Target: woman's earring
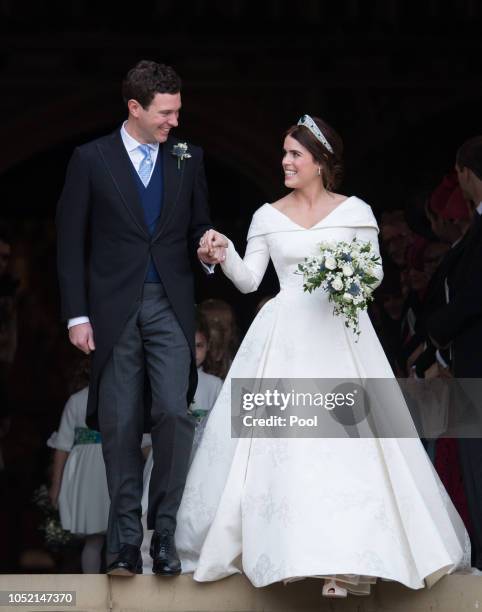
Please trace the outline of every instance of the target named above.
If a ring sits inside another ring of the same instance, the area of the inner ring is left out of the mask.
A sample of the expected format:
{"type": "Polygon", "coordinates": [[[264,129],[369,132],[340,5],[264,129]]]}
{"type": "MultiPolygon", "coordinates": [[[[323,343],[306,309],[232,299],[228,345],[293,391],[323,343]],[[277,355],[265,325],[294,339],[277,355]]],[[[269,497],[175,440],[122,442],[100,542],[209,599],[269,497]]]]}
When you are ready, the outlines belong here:
{"type": "Polygon", "coordinates": [[[318,173],[317,171],[318,176],[321,176],[321,167],[318,167],[318,173]]]}

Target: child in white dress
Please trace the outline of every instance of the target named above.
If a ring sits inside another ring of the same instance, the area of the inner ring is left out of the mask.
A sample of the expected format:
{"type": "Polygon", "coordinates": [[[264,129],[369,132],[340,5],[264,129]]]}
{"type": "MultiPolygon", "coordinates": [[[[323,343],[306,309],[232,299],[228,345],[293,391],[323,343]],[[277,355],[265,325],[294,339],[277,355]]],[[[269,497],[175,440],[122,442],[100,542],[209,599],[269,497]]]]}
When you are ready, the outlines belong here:
{"type": "Polygon", "coordinates": [[[208,415],[214,404],[222,387],[223,382],[222,379],[204,371],[203,365],[208,355],[210,348],[210,329],[206,320],[200,313],[197,318],[197,326],[195,338],[196,362],[198,374],[198,384],[194,398],[190,407],[190,411],[197,421],[194,437],[190,460],[191,463],[198,447],[203,434],[208,415]]]}
{"type": "Polygon", "coordinates": [[[107,524],[110,504],[104,463],[99,432],[87,428],[85,421],[87,408],[88,386],[70,396],[65,406],[58,431],[53,433],[47,442],[48,446],[55,449],[53,462],[52,481],[49,493],[53,506],[58,506],[62,527],[74,534],[86,536],[81,558],[83,573],[99,573],[101,566],[101,556],[107,524]]]}

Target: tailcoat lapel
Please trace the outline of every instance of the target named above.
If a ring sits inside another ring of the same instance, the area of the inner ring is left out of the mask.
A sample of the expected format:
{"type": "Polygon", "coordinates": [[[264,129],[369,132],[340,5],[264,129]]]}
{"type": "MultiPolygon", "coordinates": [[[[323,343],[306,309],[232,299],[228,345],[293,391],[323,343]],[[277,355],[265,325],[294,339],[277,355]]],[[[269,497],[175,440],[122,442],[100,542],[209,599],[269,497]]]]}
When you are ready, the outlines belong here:
{"type": "Polygon", "coordinates": [[[132,163],[126,150],[119,131],[119,129],[111,135],[111,138],[98,145],[99,153],[107,169],[120,196],[122,202],[127,209],[134,222],[142,232],[148,236],[149,234],[145,221],[141,202],[133,173],[133,168],[132,163]]]}

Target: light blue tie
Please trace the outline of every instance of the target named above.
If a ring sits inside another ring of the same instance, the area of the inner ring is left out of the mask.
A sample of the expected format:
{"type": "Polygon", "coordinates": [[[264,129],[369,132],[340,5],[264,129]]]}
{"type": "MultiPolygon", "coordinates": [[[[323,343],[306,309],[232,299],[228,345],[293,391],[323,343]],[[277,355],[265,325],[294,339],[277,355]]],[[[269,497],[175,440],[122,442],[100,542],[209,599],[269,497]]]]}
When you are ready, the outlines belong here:
{"type": "Polygon", "coordinates": [[[149,145],[143,144],[138,146],[138,148],[144,156],[139,167],[138,174],[145,187],[148,185],[151,173],[152,166],[151,149],[149,145]]]}

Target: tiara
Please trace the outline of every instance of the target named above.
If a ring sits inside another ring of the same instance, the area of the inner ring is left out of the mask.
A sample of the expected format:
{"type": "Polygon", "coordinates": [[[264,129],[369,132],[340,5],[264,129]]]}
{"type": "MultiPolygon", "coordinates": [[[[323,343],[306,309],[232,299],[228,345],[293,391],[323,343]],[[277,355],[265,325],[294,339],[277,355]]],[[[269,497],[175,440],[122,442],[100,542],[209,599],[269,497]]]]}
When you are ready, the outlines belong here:
{"type": "Polygon", "coordinates": [[[312,134],[317,138],[329,152],[333,154],[333,149],[332,147],[315,122],[310,115],[305,114],[298,121],[297,125],[301,125],[309,129],[312,134]]]}

